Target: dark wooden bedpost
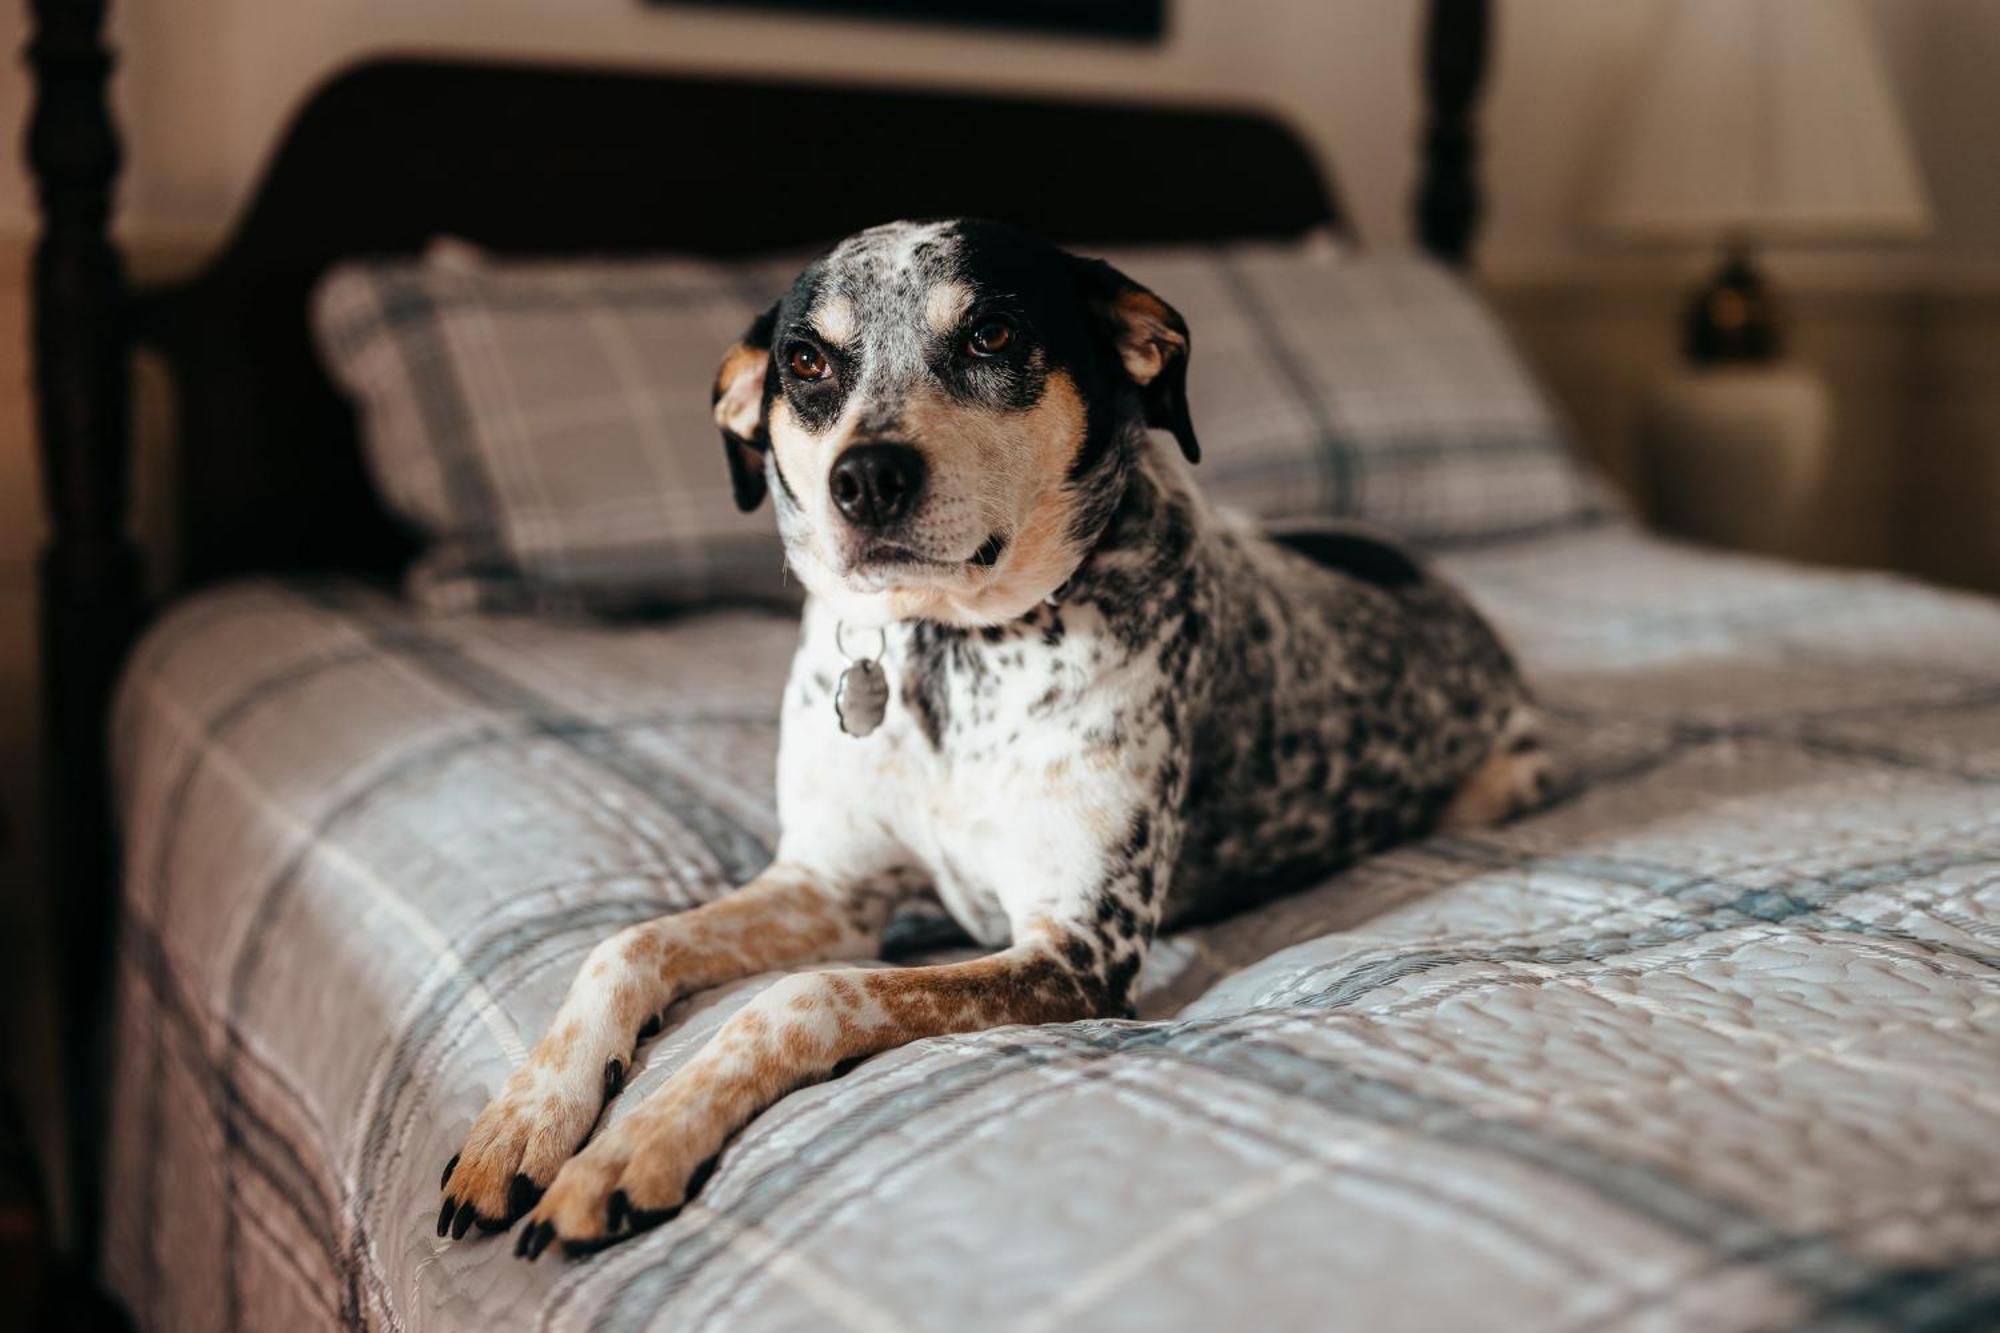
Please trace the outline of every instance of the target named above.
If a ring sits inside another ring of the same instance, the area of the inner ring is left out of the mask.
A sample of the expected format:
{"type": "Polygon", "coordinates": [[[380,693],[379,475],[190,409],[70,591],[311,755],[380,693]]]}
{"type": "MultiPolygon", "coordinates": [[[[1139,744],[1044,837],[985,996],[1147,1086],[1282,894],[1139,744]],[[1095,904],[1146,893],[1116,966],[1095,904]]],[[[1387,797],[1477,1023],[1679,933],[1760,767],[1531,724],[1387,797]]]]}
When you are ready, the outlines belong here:
{"type": "Polygon", "coordinates": [[[111,946],[115,912],[115,856],[107,777],[107,701],[138,614],[138,559],[127,532],[129,414],[125,278],[109,232],[113,188],[121,157],[107,98],[112,59],[102,39],[106,0],[32,0],[33,31],[25,54],[37,83],[26,143],[43,221],[33,259],[32,331],[39,448],[50,532],[40,563],[44,791],[52,927],[59,953],[59,1024],[68,1104],[65,1128],[70,1248],[87,1264],[95,1255],[111,946]]]}
{"type": "Polygon", "coordinates": [[[1421,180],[1414,207],[1418,238],[1426,251],[1443,261],[1462,268],[1469,263],[1473,238],[1481,218],[1482,199],[1477,172],[1478,140],[1474,113],[1487,66],[1489,42],[1489,0],[1431,0],[1422,54],[1422,81],[1425,110],[1421,180]]]}

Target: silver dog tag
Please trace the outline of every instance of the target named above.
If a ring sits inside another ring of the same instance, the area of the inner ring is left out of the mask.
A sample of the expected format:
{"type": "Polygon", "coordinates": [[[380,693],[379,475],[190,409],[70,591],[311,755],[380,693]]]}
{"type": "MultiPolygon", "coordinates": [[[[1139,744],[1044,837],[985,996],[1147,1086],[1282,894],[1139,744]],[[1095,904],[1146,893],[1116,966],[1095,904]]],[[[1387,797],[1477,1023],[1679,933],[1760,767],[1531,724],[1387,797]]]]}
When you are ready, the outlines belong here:
{"type": "Polygon", "coordinates": [[[852,662],[841,674],[837,683],[835,706],[841,729],[850,736],[865,737],[878,728],[884,718],[889,698],[888,678],[878,662],[872,659],[860,659],[852,662]]]}

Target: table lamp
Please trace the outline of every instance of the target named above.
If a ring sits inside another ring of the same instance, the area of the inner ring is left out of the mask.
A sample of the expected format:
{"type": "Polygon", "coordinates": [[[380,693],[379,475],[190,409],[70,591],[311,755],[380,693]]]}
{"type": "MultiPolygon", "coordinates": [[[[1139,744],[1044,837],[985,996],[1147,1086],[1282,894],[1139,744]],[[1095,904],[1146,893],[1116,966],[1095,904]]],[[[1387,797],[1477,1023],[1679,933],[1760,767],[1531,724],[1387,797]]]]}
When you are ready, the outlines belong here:
{"type": "Polygon", "coordinates": [[[1669,0],[1660,41],[1637,82],[1628,120],[1608,162],[1591,221],[1601,234],[1637,243],[1720,247],[1722,266],[1689,307],[1685,349],[1694,360],[1769,359],[1780,351],[1779,330],[1753,252],[1759,244],[1845,244],[1914,239],[1927,233],[1931,218],[1915,161],[1870,24],[1852,0],[1669,0]]]}
{"type": "Polygon", "coordinates": [[[1756,261],[1760,247],[1849,245],[1914,239],[1928,231],[1931,213],[1870,20],[1852,0],[1668,0],[1660,33],[1637,76],[1623,132],[1613,141],[1588,220],[1594,232],[1632,245],[1710,248],[1720,255],[1719,267],[1687,302],[1681,341],[1690,368],[1657,386],[1643,415],[1642,448],[1654,517],[1671,530],[1741,548],[1787,551],[1796,546],[1828,467],[1828,395],[1821,379],[1807,367],[1783,360],[1781,307],[1756,261]]]}

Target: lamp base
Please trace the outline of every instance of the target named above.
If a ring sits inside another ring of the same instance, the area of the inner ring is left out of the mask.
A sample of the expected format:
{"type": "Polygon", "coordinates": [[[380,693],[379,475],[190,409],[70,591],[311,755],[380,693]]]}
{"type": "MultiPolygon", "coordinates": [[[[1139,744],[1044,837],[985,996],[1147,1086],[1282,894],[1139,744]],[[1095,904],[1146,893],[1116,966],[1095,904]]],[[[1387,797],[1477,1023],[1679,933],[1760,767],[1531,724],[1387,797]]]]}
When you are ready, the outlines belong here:
{"type": "Polygon", "coordinates": [[[1771,362],[1781,354],[1782,343],[1778,304],[1745,243],[1731,243],[1713,277],[1691,297],[1683,319],[1683,350],[1689,361],[1702,366],[1771,362]]]}
{"type": "Polygon", "coordinates": [[[1822,377],[1796,361],[1762,365],[1739,362],[1680,370],[1655,382],[1643,403],[1639,422],[1641,462],[1651,520],[1666,533],[1729,549],[1798,557],[1813,550],[1832,473],[1830,392],[1822,377]]]}

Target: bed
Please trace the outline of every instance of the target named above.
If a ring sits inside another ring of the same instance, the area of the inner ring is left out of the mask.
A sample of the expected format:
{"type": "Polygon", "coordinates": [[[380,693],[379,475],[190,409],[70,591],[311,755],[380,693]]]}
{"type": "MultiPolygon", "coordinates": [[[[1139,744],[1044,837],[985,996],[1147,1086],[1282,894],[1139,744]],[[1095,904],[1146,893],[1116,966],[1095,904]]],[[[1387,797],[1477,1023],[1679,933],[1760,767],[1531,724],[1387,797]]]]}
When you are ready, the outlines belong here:
{"type": "MultiPolygon", "coordinates": [[[[1366,1327],[1975,1328],[2000,1319],[2000,607],[1885,577],[1808,571],[1666,545],[1612,514],[1438,553],[1509,639],[1554,719],[1568,778],[1551,809],[1505,828],[1424,840],[1250,912],[1166,938],[1142,979],[1137,1018],[920,1041],[784,1101],[739,1137],[681,1218],[585,1263],[519,1265],[503,1244],[435,1240],[436,1170],[548,1016],[585,949],[618,925],[707,899],[757,870],[771,845],[774,714],[794,628],[782,612],[725,608],[632,623],[415,613],[386,580],[410,550],[364,484],[351,417],[307,347],[302,309],[312,280],[343,255],[412,252],[441,231],[527,254],[659,249],[738,255],[802,243],[884,213],[991,211],[1111,242],[1293,236],[1340,220],[1333,190],[1291,132],[1255,112],[1034,101],[1004,104],[1135,165],[1115,198],[1082,167],[1025,160],[825,184],[828,208],[805,219],[750,208],[724,191],[710,136],[589,135],[587,127],[701,123],[764,134],[806,108],[943,142],[997,103],[967,96],[389,60],[343,74],[307,104],[230,246],[200,279],[132,306],[140,335],[166,351],[181,394],[180,591],[135,642],[115,424],[55,393],[46,442],[67,468],[49,594],[61,691],[73,987],[80,1009],[112,978],[104,1098],[77,1098],[104,1280],[148,1329],[1366,1327]],[[116,827],[121,866],[104,894],[86,835],[116,827]],[[1059,191],[1009,192],[1055,171],[1059,191]]],[[[1436,254],[1463,258],[1475,214],[1468,119],[1483,49],[1484,6],[1444,3],[1432,15],[1424,234],[1436,254]]],[[[766,976],[691,1001],[643,1054],[622,1107],[666,1077],[766,976]]],[[[87,301],[51,317],[75,337],[53,369],[79,392],[104,385],[105,311],[87,301]]],[[[935,920],[899,922],[889,964],[957,948],[935,920]]],[[[103,251],[58,254],[87,279],[103,251]]]]}

